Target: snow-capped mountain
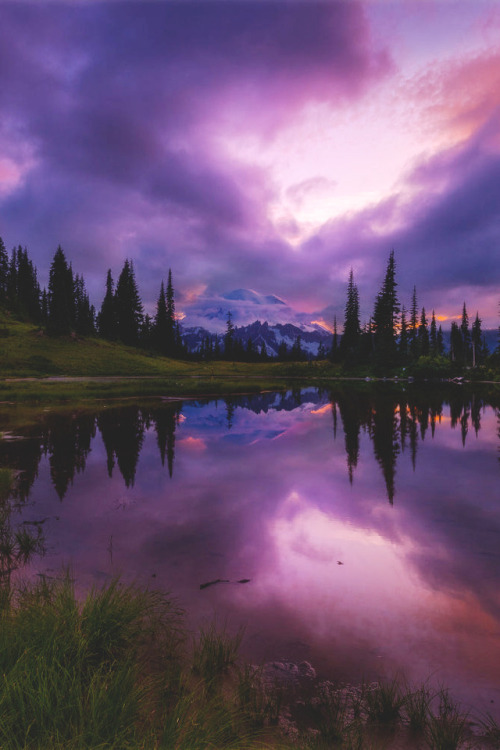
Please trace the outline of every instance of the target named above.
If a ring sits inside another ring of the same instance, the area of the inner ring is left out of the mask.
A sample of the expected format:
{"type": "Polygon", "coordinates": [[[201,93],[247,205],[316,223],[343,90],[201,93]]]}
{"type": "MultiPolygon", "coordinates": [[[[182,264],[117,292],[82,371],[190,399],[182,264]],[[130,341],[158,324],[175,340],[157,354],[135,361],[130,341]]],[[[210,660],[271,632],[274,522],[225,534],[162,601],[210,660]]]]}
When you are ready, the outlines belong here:
{"type": "MultiPolygon", "coordinates": [[[[254,350],[260,351],[264,343],[268,356],[277,356],[280,345],[285,343],[289,351],[300,336],[301,348],[308,356],[316,357],[322,343],[326,351],[331,347],[332,335],[320,328],[316,330],[307,330],[289,323],[271,325],[267,322],[255,321],[247,326],[235,327],[235,338],[241,341],[246,349],[251,339],[254,350]]],[[[200,349],[204,340],[215,335],[204,328],[199,327],[182,327],[182,338],[192,353],[200,349]]],[[[223,334],[217,334],[221,340],[223,334]]]]}
{"type": "Polygon", "coordinates": [[[272,326],[286,326],[290,324],[301,330],[301,334],[326,331],[317,321],[319,316],[308,313],[299,312],[291,307],[282,299],[274,295],[264,295],[250,289],[237,289],[228,293],[217,296],[202,296],[197,298],[195,302],[178,307],[181,314],[183,329],[203,328],[212,333],[223,334],[226,330],[228,314],[231,313],[233,324],[238,327],[246,327],[257,321],[265,322],[272,326]]]}

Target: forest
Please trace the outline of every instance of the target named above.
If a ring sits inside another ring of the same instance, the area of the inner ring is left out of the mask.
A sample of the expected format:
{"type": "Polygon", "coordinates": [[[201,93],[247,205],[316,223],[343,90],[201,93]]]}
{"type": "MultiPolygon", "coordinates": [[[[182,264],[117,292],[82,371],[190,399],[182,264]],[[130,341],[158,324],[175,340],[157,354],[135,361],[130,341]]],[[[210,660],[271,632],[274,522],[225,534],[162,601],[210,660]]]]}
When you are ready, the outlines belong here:
{"type": "MultiPolygon", "coordinates": [[[[40,288],[37,270],[26,249],[19,246],[8,253],[0,237],[0,308],[19,319],[36,325],[49,336],[99,337],[176,359],[228,360],[252,362],[270,359],[265,343],[249,339],[244,343],[229,311],[224,335],[207,333],[197,351],[189,351],[183,339],[182,330],[176,315],[172,270],[168,271],[167,282],[161,281],[154,317],[145,313],[135,277],[133,261],[126,259],[115,285],[110,268],[107,272],[104,297],[99,311],[91,304],[83,276],[74,272],[61,246],[56,250],[49,271],[48,288],[40,288]]],[[[416,287],[408,310],[398,299],[395,255],[391,250],[380,290],[375,299],[372,316],[361,325],[359,292],[352,268],[347,285],[344,318],[340,327],[335,316],[330,346],[320,345],[316,359],[330,361],[348,371],[368,368],[375,373],[403,370],[423,375],[450,376],[467,369],[498,368],[500,356],[500,339],[495,351],[489,351],[478,311],[471,324],[465,300],[458,322],[453,319],[449,333],[449,345],[445,347],[445,336],[433,309],[430,313],[419,306],[416,287]]],[[[313,357],[302,348],[300,333],[291,347],[281,342],[276,360],[281,361],[305,361],[313,357]]]]}

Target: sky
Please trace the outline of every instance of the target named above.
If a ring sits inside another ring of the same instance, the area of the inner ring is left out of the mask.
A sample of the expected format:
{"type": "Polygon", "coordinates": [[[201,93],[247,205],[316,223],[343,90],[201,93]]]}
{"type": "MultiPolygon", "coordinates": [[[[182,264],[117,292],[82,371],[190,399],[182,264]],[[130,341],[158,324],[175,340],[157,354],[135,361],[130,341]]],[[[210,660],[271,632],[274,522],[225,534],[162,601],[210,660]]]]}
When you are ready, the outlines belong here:
{"type": "Polygon", "coordinates": [[[54,252],[60,244],[76,272],[83,274],[93,303],[101,306],[108,267],[116,280],[126,258],[132,259],[145,309],[153,313],[161,282],[172,268],[178,313],[189,315],[189,309],[240,287],[279,296],[293,308],[331,325],[334,315],[342,321],[350,267],[359,286],[362,323],[370,316],[391,249],[395,252],[399,298],[408,309],[415,284],[419,304],[435,312],[445,329],[461,312],[464,300],[472,319],[478,311],[485,328],[497,327],[500,296],[500,5],[479,0],[328,2],[278,0],[172,1],[47,2],[0,1],[0,234],[7,247],[26,245],[44,286],[54,252]]]}

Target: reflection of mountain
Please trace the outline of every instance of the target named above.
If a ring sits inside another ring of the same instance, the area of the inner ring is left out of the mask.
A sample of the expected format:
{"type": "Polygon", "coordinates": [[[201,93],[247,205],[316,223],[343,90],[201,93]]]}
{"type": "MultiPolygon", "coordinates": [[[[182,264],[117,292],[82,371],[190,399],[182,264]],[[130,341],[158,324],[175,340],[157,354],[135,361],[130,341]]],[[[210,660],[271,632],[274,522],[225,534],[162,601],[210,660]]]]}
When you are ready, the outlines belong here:
{"type": "MultiPolygon", "coordinates": [[[[146,407],[126,406],[102,408],[96,413],[44,414],[36,425],[25,431],[24,439],[0,442],[0,463],[20,472],[15,491],[16,498],[26,500],[38,471],[38,465],[44,454],[48,456],[51,481],[61,500],[77,473],[84,471],[93,440],[99,430],[106,452],[109,476],[117,465],[127,487],[133,486],[139,457],[147,430],[154,429],[161,462],[172,477],[175,457],[175,433],[179,423],[181,408],[177,403],[146,407]]],[[[429,431],[434,437],[436,424],[443,418],[444,405],[448,405],[451,427],[459,430],[464,444],[470,431],[480,432],[482,407],[495,400],[461,388],[440,388],[436,387],[403,389],[387,383],[354,385],[343,383],[331,390],[329,397],[332,406],[334,437],[338,434],[339,414],[343,428],[348,475],[352,483],[360,458],[360,437],[362,432],[371,438],[375,457],[382,471],[389,501],[393,502],[396,491],[395,477],[399,455],[409,448],[414,469],[419,442],[424,441],[429,431]]],[[[190,433],[204,440],[219,440],[241,446],[272,440],[284,434],[300,421],[307,421],[313,408],[326,402],[326,397],[319,389],[310,388],[278,393],[273,392],[250,396],[233,396],[222,402],[203,400],[186,402],[182,408],[190,433]]]]}
{"type": "MultiPolygon", "coordinates": [[[[451,428],[460,426],[462,442],[464,446],[470,425],[478,434],[481,424],[481,411],[486,403],[484,398],[458,387],[443,389],[433,387],[403,391],[388,384],[380,384],[370,388],[340,386],[330,393],[334,417],[340,412],[344,430],[348,472],[351,483],[359,457],[359,436],[361,428],[368,432],[372,440],[375,456],[382,470],[389,501],[393,502],[395,494],[395,479],[397,459],[400,452],[405,450],[408,441],[410,446],[412,462],[415,469],[418,443],[424,440],[429,426],[434,437],[436,422],[442,419],[444,403],[449,405],[451,428]]],[[[334,433],[338,428],[334,422],[334,433]]]]}

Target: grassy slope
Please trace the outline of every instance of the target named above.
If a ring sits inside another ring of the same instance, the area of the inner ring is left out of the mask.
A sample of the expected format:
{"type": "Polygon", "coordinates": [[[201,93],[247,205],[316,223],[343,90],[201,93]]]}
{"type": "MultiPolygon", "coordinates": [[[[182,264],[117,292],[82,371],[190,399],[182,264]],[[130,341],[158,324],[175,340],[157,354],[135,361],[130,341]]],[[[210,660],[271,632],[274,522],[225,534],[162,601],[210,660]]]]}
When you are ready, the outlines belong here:
{"type": "Polygon", "coordinates": [[[292,385],[337,374],[329,363],[309,363],[289,364],[267,363],[255,364],[227,362],[187,362],[172,360],[118,344],[94,338],[51,338],[32,325],[17,321],[0,311],[0,402],[53,401],[74,401],[110,397],[114,398],[156,396],[216,395],[284,388],[288,380],[292,385]],[[137,380],[66,382],[43,379],[48,377],[55,378],[137,378],[137,380]],[[13,378],[34,378],[36,382],[8,382],[13,378]]]}

